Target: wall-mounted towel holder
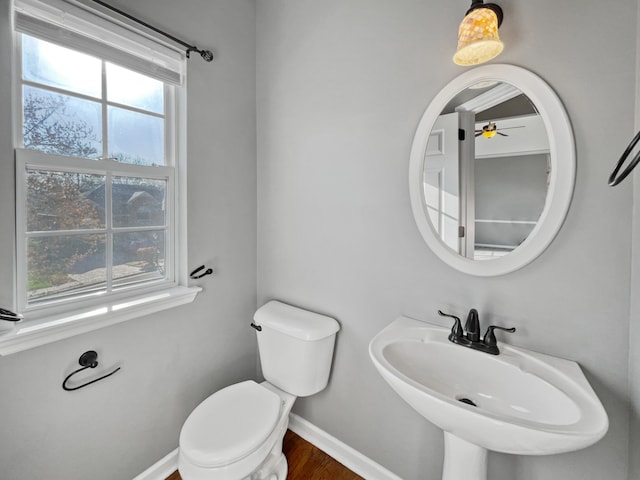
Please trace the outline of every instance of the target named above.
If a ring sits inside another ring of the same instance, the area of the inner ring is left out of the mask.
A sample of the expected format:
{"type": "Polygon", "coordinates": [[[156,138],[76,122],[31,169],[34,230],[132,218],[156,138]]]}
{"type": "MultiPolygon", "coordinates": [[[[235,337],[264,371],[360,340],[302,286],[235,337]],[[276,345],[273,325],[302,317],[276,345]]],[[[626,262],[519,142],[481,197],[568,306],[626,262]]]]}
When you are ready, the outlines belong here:
{"type": "Polygon", "coordinates": [[[74,371],[65,378],[62,384],[62,388],[66,391],[74,391],[85,387],[91,384],[106,378],[116,373],[122,367],[119,367],[107,374],[75,387],[68,386],[67,383],[71,377],[80,372],[89,368],[95,368],[99,365],[97,359],[98,355],[96,351],[90,350],[82,354],[79,359],[79,364],[83,367],[74,371]]]}
{"type": "Polygon", "coordinates": [[[625,169],[618,175],[619,171],[640,139],[640,130],[631,141],[623,153],[611,174],[608,182],[609,186],[615,186],[622,182],[627,177],[640,161],[640,152],[636,153],[625,169]]]}
{"type": "Polygon", "coordinates": [[[11,322],[17,322],[21,321],[24,317],[20,314],[3,308],[0,308],[0,320],[3,320],[11,322]]]}
{"type": "Polygon", "coordinates": [[[213,273],[213,269],[212,268],[208,268],[202,273],[198,273],[201,272],[204,268],[205,270],[205,265],[201,265],[190,273],[190,278],[193,279],[199,279],[207,275],[209,275],[213,273]]]}

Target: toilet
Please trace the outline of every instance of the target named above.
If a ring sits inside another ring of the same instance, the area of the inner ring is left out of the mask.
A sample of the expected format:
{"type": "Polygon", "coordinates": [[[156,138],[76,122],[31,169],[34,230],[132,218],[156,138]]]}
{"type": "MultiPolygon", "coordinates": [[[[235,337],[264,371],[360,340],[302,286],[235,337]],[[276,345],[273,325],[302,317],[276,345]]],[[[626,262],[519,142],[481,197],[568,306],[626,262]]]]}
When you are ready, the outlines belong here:
{"type": "Polygon", "coordinates": [[[288,426],[289,414],[296,398],[313,395],[326,388],[331,366],[336,334],[340,327],[335,319],[273,300],[267,303],[257,310],[252,325],[256,332],[264,382],[244,381],[219,390],[197,406],[187,419],[181,431],[179,443],[178,470],[183,480],[285,480],[288,469],[286,459],[282,451],[282,442],[288,426]]]}

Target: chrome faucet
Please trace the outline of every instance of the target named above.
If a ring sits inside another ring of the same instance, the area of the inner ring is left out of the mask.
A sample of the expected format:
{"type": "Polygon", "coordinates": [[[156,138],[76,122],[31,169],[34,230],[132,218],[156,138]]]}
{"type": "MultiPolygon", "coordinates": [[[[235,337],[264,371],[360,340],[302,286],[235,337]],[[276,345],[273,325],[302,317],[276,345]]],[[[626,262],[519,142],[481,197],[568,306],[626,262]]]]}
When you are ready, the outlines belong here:
{"type": "Polygon", "coordinates": [[[454,319],[454,324],[448,339],[454,343],[490,354],[497,355],[500,353],[495,335],[494,330],[497,329],[512,333],[517,330],[514,328],[506,328],[493,325],[488,327],[484,337],[480,338],[480,323],[478,313],[476,309],[471,309],[469,313],[463,330],[460,318],[453,315],[445,313],[438,309],[439,315],[452,318],[454,319]]]}

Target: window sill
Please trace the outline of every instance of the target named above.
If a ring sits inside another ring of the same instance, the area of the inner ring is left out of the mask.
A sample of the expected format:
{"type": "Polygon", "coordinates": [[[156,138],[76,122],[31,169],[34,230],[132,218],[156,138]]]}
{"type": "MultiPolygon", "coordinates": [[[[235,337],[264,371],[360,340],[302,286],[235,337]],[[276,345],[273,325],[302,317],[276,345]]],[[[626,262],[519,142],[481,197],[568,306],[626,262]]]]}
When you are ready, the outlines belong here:
{"type": "Polygon", "coordinates": [[[130,297],[125,300],[112,301],[101,305],[76,311],[72,314],[52,316],[43,319],[23,321],[14,325],[8,330],[0,331],[0,356],[4,356],[68,338],[80,334],[85,333],[135,318],[151,314],[177,306],[193,302],[197,294],[202,290],[198,287],[191,287],[178,286],[167,289],[130,297]]]}

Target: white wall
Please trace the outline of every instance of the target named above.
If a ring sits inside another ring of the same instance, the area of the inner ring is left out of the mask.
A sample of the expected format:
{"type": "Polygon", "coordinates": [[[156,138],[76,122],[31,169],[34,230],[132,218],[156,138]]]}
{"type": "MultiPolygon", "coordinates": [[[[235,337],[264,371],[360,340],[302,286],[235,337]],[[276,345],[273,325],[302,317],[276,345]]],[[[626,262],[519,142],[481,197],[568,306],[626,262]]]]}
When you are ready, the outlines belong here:
{"type": "MultiPolygon", "coordinates": [[[[629,364],[630,398],[629,475],[629,480],[640,478],[640,456],[636,454],[640,449],[640,297],[637,293],[640,287],[640,172],[637,167],[632,177],[627,177],[626,183],[633,183],[633,227],[632,260],[631,295],[630,294],[631,308],[629,334],[630,355],[629,364]]],[[[637,32],[636,61],[635,127],[636,133],[640,128],[640,68],[640,27],[637,32]]],[[[640,26],[640,2],[638,2],[637,25],[640,26]]]]}
{"type": "Polygon", "coordinates": [[[634,193],[633,242],[632,274],[631,287],[631,310],[629,334],[630,355],[629,360],[630,402],[630,421],[629,426],[630,430],[629,445],[629,480],[634,480],[640,478],[640,458],[637,454],[640,449],[640,299],[636,292],[640,289],[640,249],[638,243],[640,236],[640,212],[637,206],[640,198],[640,173],[635,173],[632,177],[628,177],[627,183],[633,182],[634,193]]]}
{"type": "MultiPolygon", "coordinates": [[[[188,141],[189,265],[194,268],[202,263],[214,264],[218,273],[195,282],[205,289],[192,304],[0,359],[0,463],[2,480],[70,479],[129,480],[177,447],[179,429],[192,408],[216,389],[238,380],[256,377],[256,336],[248,325],[256,306],[255,41],[255,2],[251,0],[191,0],[185,3],[166,0],[118,1],[110,2],[205,48],[214,48],[218,58],[211,64],[196,56],[189,61],[188,141]],[[76,367],[79,355],[89,349],[96,349],[105,368],[120,362],[123,369],[111,378],[76,392],[64,392],[60,385],[66,373],[76,367]]],[[[12,288],[13,156],[11,138],[11,97],[9,0],[0,0],[0,215],[0,305],[10,305],[12,288]]]]}
{"type": "Polygon", "coordinates": [[[490,454],[490,479],[497,480],[570,479],[627,479],[628,434],[628,349],[631,246],[632,193],[630,181],[614,190],[607,186],[608,172],[633,133],[633,97],[635,90],[636,0],[603,1],[499,1],[506,14],[501,33],[507,47],[498,61],[526,67],[546,80],[562,98],[576,132],[577,176],[573,202],[562,230],[547,251],[528,267],[507,276],[484,279],[462,275],[444,264],[424,245],[411,216],[407,182],[408,159],[413,132],[426,105],[449,80],[465,70],[451,63],[458,24],[468,5],[468,1],[402,0],[397,1],[343,0],[257,1],[258,118],[258,302],[274,297],[335,316],[341,323],[331,383],[323,393],[297,403],[294,411],[406,479],[439,478],[442,462],[442,434],[397,397],[374,370],[366,352],[369,340],[400,313],[435,322],[437,308],[463,314],[472,306],[481,310],[481,320],[519,328],[508,341],[528,348],[578,361],[607,409],[611,424],[609,433],[598,445],[573,453],[542,458],[490,454]]]}
{"type": "MultiPolygon", "coordinates": [[[[548,154],[535,154],[505,157],[476,158],[474,165],[474,180],[475,218],[489,220],[513,220],[537,221],[544,207],[547,190],[547,183],[549,159],[548,154]]],[[[511,245],[518,246],[529,234],[536,224],[497,223],[481,223],[475,222],[475,244],[511,245]]]]}

